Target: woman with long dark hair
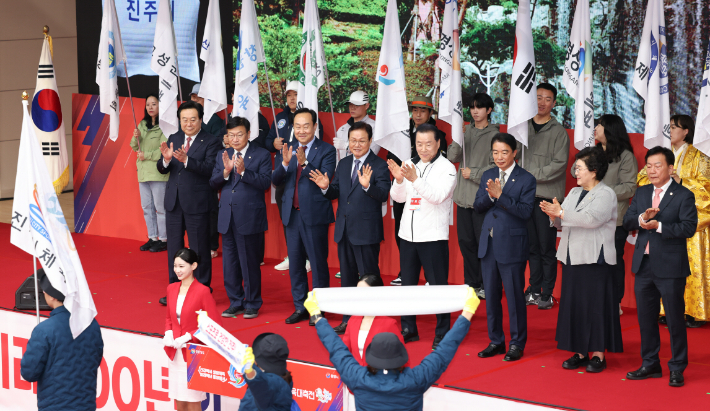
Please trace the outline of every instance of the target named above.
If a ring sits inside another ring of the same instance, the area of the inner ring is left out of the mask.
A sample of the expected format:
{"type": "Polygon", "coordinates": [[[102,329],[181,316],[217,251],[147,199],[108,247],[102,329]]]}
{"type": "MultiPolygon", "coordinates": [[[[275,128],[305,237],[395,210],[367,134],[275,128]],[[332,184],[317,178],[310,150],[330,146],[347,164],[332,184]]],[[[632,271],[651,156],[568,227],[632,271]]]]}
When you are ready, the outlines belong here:
{"type": "Polygon", "coordinates": [[[163,141],[167,142],[167,138],[159,127],[159,100],[156,94],[151,93],[146,96],[144,118],[134,131],[130,144],[131,148],[137,153],[136,163],[142,209],[148,232],[148,242],[140,246],[141,251],[161,252],[167,250],[167,239],[164,201],[166,185],[170,174],[161,174],[156,167],[156,163],[161,157],[160,145],[163,141]]]}

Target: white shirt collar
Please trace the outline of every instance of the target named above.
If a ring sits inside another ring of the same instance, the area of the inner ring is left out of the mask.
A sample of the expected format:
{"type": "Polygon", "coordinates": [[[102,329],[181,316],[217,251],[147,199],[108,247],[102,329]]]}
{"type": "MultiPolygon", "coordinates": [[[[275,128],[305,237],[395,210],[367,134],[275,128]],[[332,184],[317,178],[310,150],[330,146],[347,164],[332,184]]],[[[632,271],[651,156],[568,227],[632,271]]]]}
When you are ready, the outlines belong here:
{"type": "MultiPolygon", "coordinates": [[[[512,165],[507,169],[505,170],[501,170],[502,171],[505,173],[506,179],[511,175],[511,173],[515,167],[516,165],[515,160],[512,165]]],[[[499,169],[500,171],[500,167],[499,169]]]]}
{"type": "Polygon", "coordinates": [[[249,147],[249,141],[246,146],[241,150],[237,151],[242,154],[240,155],[244,158],[246,155],[246,153],[249,147]]]}
{"type": "MultiPolygon", "coordinates": [[[[668,182],[661,187],[660,188],[662,190],[660,194],[661,195],[665,194],[673,180],[671,177],[668,182]]],[[[659,188],[660,187],[655,187],[654,185],[654,196],[655,194],[655,190],[659,188]]]]}
{"type": "Polygon", "coordinates": [[[353,153],[353,165],[356,159],[360,161],[360,165],[364,164],[365,161],[370,152],[370,150],[369,149],[366,153],[366,154],[359,158],[355,158],[353,153]]]}

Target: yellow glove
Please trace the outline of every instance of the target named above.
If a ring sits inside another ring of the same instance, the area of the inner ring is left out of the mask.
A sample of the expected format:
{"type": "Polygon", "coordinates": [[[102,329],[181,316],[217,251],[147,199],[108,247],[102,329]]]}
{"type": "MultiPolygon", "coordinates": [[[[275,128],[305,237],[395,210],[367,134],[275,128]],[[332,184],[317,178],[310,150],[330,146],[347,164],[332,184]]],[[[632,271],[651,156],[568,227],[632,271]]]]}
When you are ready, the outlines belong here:
{"type": "Polygon", "coordinates": [[[463,310],[474,314],[476,310],[480,303],[480,300],[475,293],[474,289],[471,287],[469,287],[467,292],[465,304],[463,310]]]}
{"type": "Polygon", "coordinates": [[[315,293],[312,291],[308,293],[308,298],[305,300],[304,305],[307,310],[311,316],[322,313],[321,312],[319,308],[318,303],[318,302],[316,298],[315,293]]]}
{"type": "Polygon", "coordinates": [[[253,366],[255,361],[255,357],[253,353],[253,348],[251,347],[247,347],[243,358],[243,362],[245,367],[244,372],[244,374],[253,372],[253,366]]]}

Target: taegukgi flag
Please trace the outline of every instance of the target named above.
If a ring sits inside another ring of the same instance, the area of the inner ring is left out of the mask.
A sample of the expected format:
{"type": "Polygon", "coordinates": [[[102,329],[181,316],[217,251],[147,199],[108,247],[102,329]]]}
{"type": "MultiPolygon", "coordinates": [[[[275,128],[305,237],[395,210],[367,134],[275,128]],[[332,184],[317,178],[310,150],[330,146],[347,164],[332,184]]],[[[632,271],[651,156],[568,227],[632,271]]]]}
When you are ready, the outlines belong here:
{"type": "Polygon", "coordinates": [[[575,99],[575,121],[574,144],[576,149],[580,150],[594,145],[594,97],[593,90],[592,57],[593,53],[591,42],[589,0],[578,0],[568,46],[563,78],[563,82],[569,95],[575,99]]]}
{"type": "Polygon", "coordinates": [[[79,336],[84,329],[90,325],[97,312],[83,270],[77,251],[46,167],[39,141],[34,133],[35,127],[27,111],[27,101],[23,101],[23,117],[12,211],[11,243],[39,260],[53,287],[65,295],[64,305],[70,313],[70,326],[73,337],[79,336]]]}
{"type": "Polygon", "coordinates": [[[396,0],[388,0],[383,38],[376,77],[378,85],[378,95],[376,115],[381,120],[376,122],[373,134],[375,143],[389,151],[402,160],[410,159],[411,155],[411,144],[408,132],[409,128],[409,114],[407,101],[401,40],[396,0]]]}
{"type": "MultiPolygon", "coordinates": [[[[258,125],[259,98],[257,77],[258,69],[258,63],[264,62],[264,54],[254,2],[250,1],[243,1],[242,4],[239,37],[238,56],[236,67],[234,98],[232,117],[240,116],[247,119],[254,128],[258,125]]],[[[257,138],[259,133],[253,131],[250,135],[250,140],[257,138]]]]}
{"type": "Polygon", "coordinates": [[[325,77],[326,63],[323,49],[322,38],[318,9],[316,0],[306,0],[305,5],[302,36],[301,41],[301,53],[299,61],[299,86],[297,99],[299,108],[304,107],[311,109],[318,113],[318,90],[325,82],[325,77]]]}
{"type": "Polygon", "coordinates": [[[117,65],[126,60],[125,53],[121,38],[114,0],[105,0],[103,8],[103,14],[97,64],[96,81],[100,88],[100,112],[110,115],[110,125],[109,138],[114,141],[118,138],[120,118],[117,79],[118,74],[117,65]]]}
{"type": "Polygon", "coordinates": [[[537,90],[535,60],[532,33],[529,0],[520,0],[518,6],[512,75],[511,94],[509,105],[508,132],[520,142],[527,147],[528,143],[528,120],[537,115],[537,90]]]}
{"type": "Polygon", "coordinates": [[[35,133],[39,140],[42,148],[42,154],[49,173],[56,195],[60,194],[69,181],[69,167],[64,124],[61,105],[56,82],[52,55],[48,39],[44,38],[37,76],[36,86],[31,108],[33,123],[35,127],[35,133]]]}
{"type": "Polygon", "coordinates": [[[667,47],[663,0],[649,0],[646,13],[633,80],[633,87],[640,96],[645,99],[644,110],[646,119],[644,135],[644,146],[649,149],[656,146],[670,147],[670,114],[667,47]]]}
{"type": "Polygon", "coordinates": [[[704,69],[701,86],[700,97],[696,122],[696,126],[693,146],[708,156],[710,153],[710,44],[708,44],[708,49],[705,60],[704,69]]]}
{"type": "Polygon", "coordinates": [[[179,121],[177,117],[177,108],[179,85],[177,51],[171,12],[169,1],[161,0],[159,6],[151,62],[151,68],[159,77],[159,126],[166,136],[176,133],[180,128],[179,121]]]}
{"type": "Polygon", "coordinates": [[[461,87],[460,51],[459,44],[458,11],[457,0],[446,1],[439,56],[439,66],[441,70],[439,113],[439,118],[451,124],[452,140],[463,147],[463,113],[461,87]]]}
{"type": "MultiPolygon", "coordinates": [[[[227,105],[224,64],[224,59],[222,49],[221,27],[219,1],[217,0],[210,0],[208,8],[206,24],[201,49],[200,58],[205,62],[202,81],[199,91],[198,96],[204,98],[204,113],[203,117],[206,124],[209,121],[214,113],[226,109],[227,105]]],[[[245,3],[252,3],[253,8],[253,2],[242,2],[245,3]]]]}

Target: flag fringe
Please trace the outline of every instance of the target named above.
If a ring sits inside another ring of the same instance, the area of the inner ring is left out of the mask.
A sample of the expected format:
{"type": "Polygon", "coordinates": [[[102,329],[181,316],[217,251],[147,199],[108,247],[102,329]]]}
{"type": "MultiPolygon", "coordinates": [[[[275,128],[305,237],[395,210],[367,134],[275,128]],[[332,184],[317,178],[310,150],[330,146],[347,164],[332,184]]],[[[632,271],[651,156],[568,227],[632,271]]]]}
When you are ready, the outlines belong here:
{"type": "Polygon", "coordinates": [[[68,185],[69,179],[69,166],[67,166],[57,180],[56,179],[53,183],[54,190],[57,195],[57,196],[61,194],[64,188],[68,185]]]}

